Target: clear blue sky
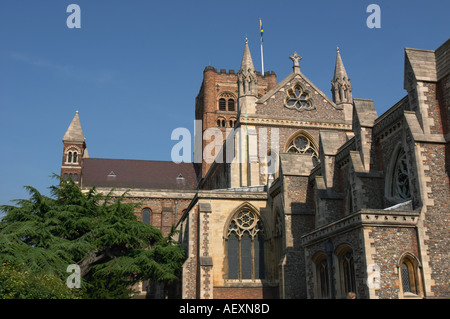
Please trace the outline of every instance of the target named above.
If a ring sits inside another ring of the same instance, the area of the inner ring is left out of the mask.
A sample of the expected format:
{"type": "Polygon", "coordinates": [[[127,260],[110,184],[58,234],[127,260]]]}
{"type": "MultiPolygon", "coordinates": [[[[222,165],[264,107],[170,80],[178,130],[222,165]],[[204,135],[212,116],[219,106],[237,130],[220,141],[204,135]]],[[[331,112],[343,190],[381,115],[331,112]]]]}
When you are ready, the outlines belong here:
{"type": "Polygon", "coordinates": [[[238,70],[242,56],[245,37],[248,37],[254,64],[260,71],[259,18],[264,22],[264,70],[275,70],[279,82],[292,71],[292,62],[288,57],[296,50],[304,59],[300,61],[302,72],[329,96],[337,49],[339,45],[347,72],[352,81],[354,97],[373,99],[379,115],[404,96],[403,83],[404,47],[410,47],[434,50],[450,36],[450,1],[381,1],[377,0],[365,1],[322,0],[318,1],[190,0],[179,1],[107,0],[49,0],[45,1],[17,0],[1,0],[0,8],[0,204],[7,204],[11,199],[29,198],[22,186],[32,185],[47,195],[47,187],[56,182],[48,177],[53,173],[59,173],[62,155],[62,137],[78,109],[90,157],[156,160],[170,160],[170,151],[175,142],[170,139],[171,131],[179,126],[193,129],[194,101],[200,87],[205,66],[238,70]],[[381,29],[370,29],[366,26],[367,6],[373,2],[381,7],[381,29]],[[71,2],[81,6],[81,29],[68,29],[66,8],[71,2]]]}

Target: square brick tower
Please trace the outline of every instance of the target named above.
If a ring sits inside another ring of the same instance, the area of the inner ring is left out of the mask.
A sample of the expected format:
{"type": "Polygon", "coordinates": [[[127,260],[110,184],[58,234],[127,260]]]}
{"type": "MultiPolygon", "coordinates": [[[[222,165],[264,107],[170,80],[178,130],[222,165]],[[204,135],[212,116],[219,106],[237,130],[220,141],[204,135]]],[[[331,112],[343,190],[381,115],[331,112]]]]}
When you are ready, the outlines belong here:
{"type": "Polygon", "coordinates": [[[65,134],[63,138],[63,153],[61,171],[61,178],[64,179],[72,178],[77,184],[81,185],[80,183],[82,176],[82,168],[83,158],[87,158],[88,154],[84,137],[78,113],[77,111],[65,134]]]}
{"type": "MultiPolygon", "coordinates": [[[[205,131],[209,128],[216,128],[223,133],[223,141],[225,141],[227,129],[234,128],[238,115],[239,81],[238,76],[239,72],[235,72],[235,70],[228,70],[222,69],[219,71],[215,68],[211,66],[207,66],[204,70],[203,75],[203,80],[195,102],[195,120],[201,120],[202,125],[201,132],[203,137],[205,131]]],[[[263,75],[259,72],[255,71],[249,49],[247,40],[246,40],[243,57],[241,65],[241,69],[247,72],[250,67],[256,76],[256,98],[260,98],[277,84],[276,74],[272,71],[268,71],[263,75]]],[[[204,178],[211,164],[202,160],[202,168],[201,177],[204,178]]],[[[210,140],[204,137],[201,148],[202,152],[210,140]]]]}

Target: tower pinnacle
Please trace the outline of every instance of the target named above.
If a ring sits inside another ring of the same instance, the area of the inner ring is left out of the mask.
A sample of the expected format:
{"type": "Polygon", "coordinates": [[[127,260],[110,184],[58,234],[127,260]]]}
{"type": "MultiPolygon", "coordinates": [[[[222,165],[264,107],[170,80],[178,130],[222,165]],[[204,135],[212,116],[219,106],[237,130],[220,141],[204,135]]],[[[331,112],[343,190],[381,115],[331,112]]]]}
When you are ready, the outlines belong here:
{"type": "Polygon", "coordinates": [[[76,113],[65,134],[63,138],[63,142],[79,142],[83,143],[85,140],[81,126],[80,120],[79,118],[78,111],[76,111],[76,113]]]}
{"type": "Polygon", "coordinates": [[[241,66],[240,70],[246,71],[247,73],[250,69],[251,70],[255,71],[252,59],[248,45],[248,40],[246,37],[245,43],[244,52],[241,64],[241,66]]]}
{"type": "Polygon", "coordinates": [[[351,84],[345,69],[341,56],[339,46],[336,50],[337,52],[336,61],[333,79],[332,80],[332,88],[333,100],[336,104],[347,103],[352,103],[352,89],[351,84]]]}
{"type": "Polygon", "coordinates": [[[247,96],[251,95],[257,97],[257,77],[253,62],[251,56],[248,44],[248,38],[245,41],[245,46],[240,69],[237,74],[238,78],[239,96],[247,96]]]}

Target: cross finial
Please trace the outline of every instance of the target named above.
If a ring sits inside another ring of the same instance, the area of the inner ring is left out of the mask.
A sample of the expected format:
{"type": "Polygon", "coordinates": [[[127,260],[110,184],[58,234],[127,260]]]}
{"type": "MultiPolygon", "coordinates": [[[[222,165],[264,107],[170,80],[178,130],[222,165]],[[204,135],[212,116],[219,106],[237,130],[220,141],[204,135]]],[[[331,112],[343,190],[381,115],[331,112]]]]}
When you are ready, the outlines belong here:
{"type": "Polygon", "coordinates": [[[300,67],[299,62],[302,58],[297,52],[294,52],[290,57],[290,59],[294,62],[293,69],[294,67],[294,72],[295,72],[299,71],[300,67]]]}

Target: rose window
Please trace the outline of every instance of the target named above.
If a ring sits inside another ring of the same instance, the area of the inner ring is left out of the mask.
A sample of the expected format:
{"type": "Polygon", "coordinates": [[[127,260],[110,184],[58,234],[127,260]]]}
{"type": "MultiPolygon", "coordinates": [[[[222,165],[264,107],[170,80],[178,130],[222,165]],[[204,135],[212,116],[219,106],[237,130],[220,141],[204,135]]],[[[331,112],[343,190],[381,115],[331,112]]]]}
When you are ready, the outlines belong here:
{"type": "Polygon", "coordinates": [[[295,109],[299,110],[303,110],[304,109],[309,110],[313,109],[308,93],[303,91],[301,87],[297,85],[293,89],[289,89],[288,92],[288,96],[286,97],[285,104],[286,107],[295,109]]]}

